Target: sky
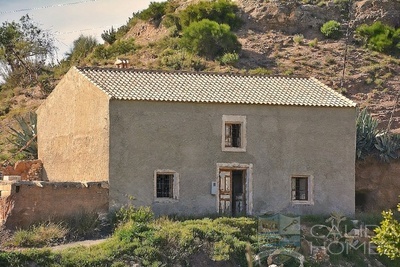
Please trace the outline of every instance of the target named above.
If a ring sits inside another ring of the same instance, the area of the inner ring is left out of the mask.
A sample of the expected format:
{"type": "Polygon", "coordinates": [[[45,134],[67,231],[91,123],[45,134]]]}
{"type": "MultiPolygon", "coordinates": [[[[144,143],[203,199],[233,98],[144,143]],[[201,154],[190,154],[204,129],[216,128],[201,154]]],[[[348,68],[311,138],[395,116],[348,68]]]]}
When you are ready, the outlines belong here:
{"type": "Polygon", "coordinates": [[[112,27],[117,28],[125,24],[133,13],[147,8],[151,2],[162,2],[166,0],[34,0],[0,0],[0,24],[6,21],[18,21],[24,15],[28,14],[33,21],[43,30],[49,30],[53,35],[55,39],[55,46],[59,49],[56,53],[56,59],[62,59],[66,52],[71,50],[73,41],[77,39],[82,34],[86,36],[94,36],[102,44],[101,34],[104,30],[108,30],[112,27]]]}

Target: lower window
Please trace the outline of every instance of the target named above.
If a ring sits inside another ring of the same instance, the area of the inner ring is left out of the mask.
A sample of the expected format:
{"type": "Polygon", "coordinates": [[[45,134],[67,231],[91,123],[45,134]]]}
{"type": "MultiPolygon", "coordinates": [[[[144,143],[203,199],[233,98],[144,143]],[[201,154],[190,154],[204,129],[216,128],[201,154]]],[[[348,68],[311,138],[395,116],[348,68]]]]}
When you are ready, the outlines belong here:
{"type": "Polygon", "coordinates": [[[179,177],[177,173],[173,171],[169,170],[159,170],[155,171],[155,193],[154,191],[155,198],[159,200],[178,199],[178,188],[179,184],[178,183],[179,177]]]}
{"type": "Polygon", "coordinates": [[[173,198],[173,179],[174,175],[172,174],[157,174],[156,189],[156,197],[159,198],[165,197],[168,198],[173,198]]]}
{"type": "Polygon", "coordinates": [[[311,184],[311,177],[307,176],[293,176],[291,179],[291,199],[293,202],[302,203],[311,203],[312,199],[311,184]]]}

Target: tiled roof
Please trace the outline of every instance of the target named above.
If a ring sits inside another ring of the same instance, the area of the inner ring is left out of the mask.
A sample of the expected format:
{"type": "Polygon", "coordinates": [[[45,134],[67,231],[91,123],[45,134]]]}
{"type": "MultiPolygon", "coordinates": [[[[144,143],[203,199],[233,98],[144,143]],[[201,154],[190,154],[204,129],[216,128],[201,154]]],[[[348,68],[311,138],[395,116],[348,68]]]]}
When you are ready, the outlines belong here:
{"type": "Polygon", "coordinates": [[[182,102],[215,103],[256,104],[313,106],[340,107],[355,107],[355,103],[313,78],[270,77],[259,75],[220,74],[201,72],[180,72],[125,69],[107,69],[83,67],[85,68],[76,68],[80,73],[108,95],[111,99],[182,102]]]}

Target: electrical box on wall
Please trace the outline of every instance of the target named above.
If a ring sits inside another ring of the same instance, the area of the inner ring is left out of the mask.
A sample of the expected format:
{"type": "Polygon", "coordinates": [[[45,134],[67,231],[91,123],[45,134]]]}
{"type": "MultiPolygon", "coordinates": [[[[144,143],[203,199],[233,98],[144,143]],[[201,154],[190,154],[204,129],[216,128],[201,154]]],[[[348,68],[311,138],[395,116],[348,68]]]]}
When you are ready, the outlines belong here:
{"type": "Polygon", "coordinates": [[[215,182],[211,182],[211,193],[212,195],[216,195],[217,191],[217,183],[215,182]]]}

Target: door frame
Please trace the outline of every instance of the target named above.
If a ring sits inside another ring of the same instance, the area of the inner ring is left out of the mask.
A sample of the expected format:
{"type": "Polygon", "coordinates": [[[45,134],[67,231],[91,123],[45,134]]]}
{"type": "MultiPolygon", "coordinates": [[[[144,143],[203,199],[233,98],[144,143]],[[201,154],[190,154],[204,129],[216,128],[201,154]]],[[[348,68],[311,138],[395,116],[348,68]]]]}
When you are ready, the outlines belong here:
{"type": "Polygon", "coordinates": [[[253,211],[253,164],[230,163],[217,163],[216,174],[217,191],[216,194],[216,209],[218,214],[219,212],[219,182],[219,178],[220,170],[245,170],[245,193],[246,211],[246,215],[252,215],[253,211]]]}

